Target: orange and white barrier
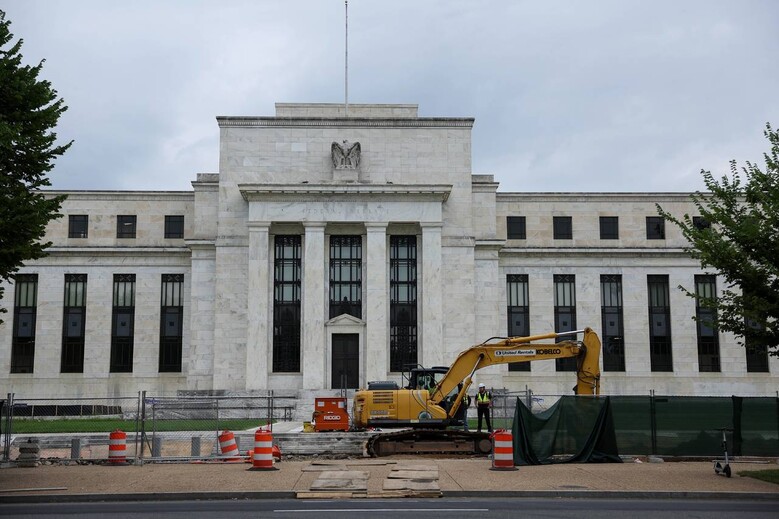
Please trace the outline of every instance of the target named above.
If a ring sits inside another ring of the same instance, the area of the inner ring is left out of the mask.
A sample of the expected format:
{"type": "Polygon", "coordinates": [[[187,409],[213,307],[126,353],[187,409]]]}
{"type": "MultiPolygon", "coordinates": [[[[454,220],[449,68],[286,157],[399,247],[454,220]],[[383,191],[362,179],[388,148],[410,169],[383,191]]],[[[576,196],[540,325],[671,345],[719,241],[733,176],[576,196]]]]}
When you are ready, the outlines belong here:
{"type": "Polygon", "coordinates": [[[235,440],[234,434],[230,431],[225,430],[218,437],[221,458],[227,461],[240,461],[240,456],[238,447],[235,440]]]}
{"type": "Polygon", "coordinates": [[[273,446],[272,433],[268,430],[260,428],[255,433],[255,441],[252,456],[252,469],[273,469],[273,446]]]}
{"type": "Polygon", "coordinates": [[[108,461],[112,464],[122,464],[126,463],[126,433],[120,430],[115,430],[109,434],[109,446],[108,461]]]}
{"type": "Polygon", "coordinates": [[[513,439],[511,431],[497,430],[493,435],[493,443],[492,470],[516,470],[514,465],[513,444],[513,439]]]}

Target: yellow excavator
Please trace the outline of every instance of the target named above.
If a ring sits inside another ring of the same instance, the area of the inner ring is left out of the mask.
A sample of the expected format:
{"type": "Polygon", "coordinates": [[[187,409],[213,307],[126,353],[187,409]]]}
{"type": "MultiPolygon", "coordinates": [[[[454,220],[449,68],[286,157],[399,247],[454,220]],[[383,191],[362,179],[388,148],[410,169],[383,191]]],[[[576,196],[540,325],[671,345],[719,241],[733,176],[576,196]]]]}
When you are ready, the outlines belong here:
{"type": "Polygon", "coordinates": [[[577,395],[600,395],[600,374],[599,363],[601,344],[597,334],[590,328],[580,330],[523,337],[493,338],[462,351],[449,368],[412,369],[408,385],[401,389],[395,382],[370,382],[368,388],[357,391],[353,399],[352,422],[353,429],[384,428],[409,428],[402,431],[376,434],[368,440],[368,453],[376,457],[396,453],[461,452],[488,453],[492,447],[487,433],[469,432],[445,428],[456,423],[457,412],[477,370],[497,364],[566,358],[577,358],[576,379],[574,390],[577,395]],[[539,341],[583,334],[582,340],[568,340],[552,343],[539,341]]]}

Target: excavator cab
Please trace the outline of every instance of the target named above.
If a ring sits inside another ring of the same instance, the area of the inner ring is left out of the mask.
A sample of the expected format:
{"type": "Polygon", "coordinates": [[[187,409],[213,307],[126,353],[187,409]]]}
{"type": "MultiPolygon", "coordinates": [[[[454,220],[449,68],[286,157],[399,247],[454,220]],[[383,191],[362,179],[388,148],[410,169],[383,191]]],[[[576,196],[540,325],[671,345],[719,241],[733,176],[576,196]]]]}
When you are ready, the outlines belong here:
{"type": "Polygon", "coordinates": [[[435,387],[443,376],[448,372],[449,367],[441,366],[437,366],[429,368],[425,368],[421,366],[416,366],[408,370],[408,373],[404,372],[403,377],[406,382],[404,389],[423,389],[429,391],[435,387]]]}

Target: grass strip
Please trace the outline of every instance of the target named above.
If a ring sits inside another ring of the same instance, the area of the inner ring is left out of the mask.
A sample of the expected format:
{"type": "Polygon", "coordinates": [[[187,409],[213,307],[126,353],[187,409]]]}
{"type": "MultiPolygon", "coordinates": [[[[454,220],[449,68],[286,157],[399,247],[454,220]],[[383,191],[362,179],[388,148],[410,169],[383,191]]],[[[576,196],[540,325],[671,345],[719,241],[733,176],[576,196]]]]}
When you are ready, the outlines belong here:
{"type": "MultiPolygon", "coordinates": [[[[135,431],[136,420],[129,420],[105,418],[96,418],[94,419],[67,419],[53,420],[17,419],[13,420],[12,434],[57,433],[80,433],[103,432],[108,433],[115,430],[121,430],[127,432],[135,431]]],[[[146,427],[146,432],[156,431],[160,432],[183,431],[216,431],[217,425],[217,420],[199,420],[181,419],[179,420],[157,420],[153,423],[147,420],[146,427]]],[[[218,426],[220,430],[238,431],[257,427],[265,424],[267,420],[257,419],[219,419],[218,426]]]]}
{"type": "Polygon", "coordinates": [[[760,480],[765,481],[770,483],[779,484],[779,469],[765,469],[767,470],[747,471],[739,471],[738,474],[740,476],[749,477],[760,480]]]}

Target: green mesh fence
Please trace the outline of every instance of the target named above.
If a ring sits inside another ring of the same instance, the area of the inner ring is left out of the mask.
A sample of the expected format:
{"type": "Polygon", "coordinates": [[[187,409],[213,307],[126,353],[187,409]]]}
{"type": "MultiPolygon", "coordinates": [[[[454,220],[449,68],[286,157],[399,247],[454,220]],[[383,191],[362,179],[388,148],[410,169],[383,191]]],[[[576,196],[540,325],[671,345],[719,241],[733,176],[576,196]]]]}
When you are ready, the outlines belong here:
{"type": "Polygon", "coordinates": [[[707,456],[722,454],[722,435],[719,429],[733,427],[732,418],[733,418],[731,397],[663,397],[655,396],[653,400],[656,426],[656,448],[654,452],[661,455],[684,456],[707,456]]]}
{"type": "Polygon", "coordinates": [[[581,397],[563,396],[550,408],[540,413],[534,414],[517,397],[515,418],[512,430],[514,449],[514,462],[518,465],[534,465],[556,463],[589,463],[620,462],[610,404],[609,397],[581,397]]]}
{"type": "Polygon", "coordinates": [[[610,396],[612,413],[619,450],[624,454],[644,454],[652,452],[652,409],[649,397],[645,396],[610,396]]]}
{"type": "Polygon", "coordinates": [[[734,433],[734,449],[739,455],[750,456],[779,456],[779,398],[748,398],[738,399],[734,398],[736,416],[741,418],[736,421],[734,433]]]}
{"type": "Polygon", "coordinates": [[[722,428],[733,429],[727,435],[730,455],[779,457],[779,398],[658,396],[611,396],[611,403],[616,435],[620,452],[624,454],[651,454],[673,456],[722,456],[722,428]]]}
{"type": "MultiPolygon", "coordinates": [[[[609,396],[611,416],[618,452],[624,455],[653,455],[687,457],[721,457],[723,453],[722,442],[722,429],[727,427],[728,454],[735,456],[779,457],[779,397],[703,397],[646,395],[648,396],[609,396]]],[[[532,412],[522,403],[518,403],[514,428],[515,456],[518,464],[545,463],[574,460],[576,454],[586,450],[586,444],[599,429],[597,419],[599,398],[565,396],[547,410],[532,412]],[[523,447],[528,454],[517,453],[523,447]]]]}

